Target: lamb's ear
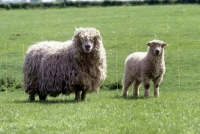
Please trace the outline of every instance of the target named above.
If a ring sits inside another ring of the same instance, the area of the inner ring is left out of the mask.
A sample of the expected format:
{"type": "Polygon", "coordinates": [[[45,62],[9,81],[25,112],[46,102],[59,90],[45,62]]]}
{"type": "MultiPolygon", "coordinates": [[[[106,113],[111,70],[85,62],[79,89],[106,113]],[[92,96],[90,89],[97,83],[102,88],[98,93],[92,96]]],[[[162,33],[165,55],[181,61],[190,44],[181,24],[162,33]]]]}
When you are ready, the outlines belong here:
{"type": "Polygon", "coordinates": [[[163,44],[160,46],[164,47],[169,45],[166,43],[161,43],[163,44]]]}
{"type": "Polygon", "coordinates": [[[152,47],[152,43],[150,42],[146,43],[146,45],[150,47],[151,45],[152,47]]]}

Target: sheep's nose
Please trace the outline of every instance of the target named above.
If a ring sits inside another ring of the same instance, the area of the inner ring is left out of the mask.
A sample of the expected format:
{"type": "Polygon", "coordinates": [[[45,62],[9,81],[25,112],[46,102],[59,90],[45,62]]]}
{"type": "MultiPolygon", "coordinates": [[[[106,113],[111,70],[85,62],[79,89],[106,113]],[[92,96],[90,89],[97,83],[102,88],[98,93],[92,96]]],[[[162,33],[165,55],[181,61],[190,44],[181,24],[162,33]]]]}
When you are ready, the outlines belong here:
{"type": "Polygon", "coordinates": [[[156,56],[157,55],[161,52],[158,50],[154,51],[156,52],[156,56]]]}
{"type": "Polygon", "coordinates": [[[91,47],[91,46],[87,44],[86,46],[85,44],[85,48],[88,49],[91,47]]]}

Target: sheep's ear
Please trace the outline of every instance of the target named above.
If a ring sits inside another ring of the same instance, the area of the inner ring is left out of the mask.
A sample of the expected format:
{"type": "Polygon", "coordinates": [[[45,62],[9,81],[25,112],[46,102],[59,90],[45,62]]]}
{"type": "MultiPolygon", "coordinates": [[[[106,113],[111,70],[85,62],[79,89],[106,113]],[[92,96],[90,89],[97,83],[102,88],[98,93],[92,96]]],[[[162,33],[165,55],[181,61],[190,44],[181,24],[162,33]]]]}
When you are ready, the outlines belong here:
{"type": "Polygon", "coordinates": [[[96,29],[93,29],[94,34],[93,34],[95,37],[100,36],[100,31],[96,29]]]}
{"type": "Polygon", "coordinates": [[[82,26],[81,28],[77,28],[79,29],[76,28],[76,32],[75,30],[74,36],[76,36],[80,34],[83,30],[82,26]]]}
{"type": "Polygon", "coordinates": [[[163,43],[162,46],[163,47],[168,46],[168,44],[167,43],[163,43]]]}
{"type": "Polygon", "coordinates": [[[74,36],[72,40],[78,43],[75,43],[75,44],[79,43],[77,44],[80,44],[80,37],[79,36],[80,34],[83,30],[83,28],[78,28],[77,30],[77,27],[75,33],[74,31],[74,36]]]}
{"type": "Polygon", "coordinates": [[[95,44],[100,44],[102,40],[101,36],[99,35],[101,34],[96,34],[95,39],[94,37],[95,41],[95,44]]]}
{"type": "Polygon", "coordinates": [[[102,39],[99,31],[97,29],[95,32],[94,42],[95,40],[95,45],[97,46],[102,43],[102,39]]]}
{"type": "Polygon", "coordinates": [[[152,47],[152,43],[149,42],[145,44],[150,47],[151,45],[152,47]]]}

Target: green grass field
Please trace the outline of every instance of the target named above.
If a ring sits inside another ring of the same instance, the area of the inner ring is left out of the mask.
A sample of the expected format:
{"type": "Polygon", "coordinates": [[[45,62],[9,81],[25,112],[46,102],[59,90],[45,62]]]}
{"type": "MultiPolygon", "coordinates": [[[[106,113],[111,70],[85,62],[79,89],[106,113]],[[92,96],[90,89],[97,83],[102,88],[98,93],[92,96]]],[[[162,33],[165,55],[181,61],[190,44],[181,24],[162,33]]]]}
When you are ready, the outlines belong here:
{"type": "Polygon", "coordinates": [[[145,44],[155,37],[166,42],[170,45],[165,48],[166,73],[160,87],[160,98],[154,98],[151,85],[151,97],[147,99],[143,98],[143,88],[140,89],[140,97],[136,98],[131,97],[131,90],[129,90],[129,96],[127,99],[121,98],[121,88],[114,90],[107,90],[110,88],[104,86],[98,93],[88,94],[85,102],[73,102],[74,95],[66,96],[61,95],[56,98],[50,98],[45,102],[39,102],[38,99],[34,102],[29,102],[25,93],[21,89],[15,90],[7,90],[0,93],[0,134],[43,133],[81,133],[90,134],[113,133],[139,133],[194,134],[200,133],[200,120],[199,116],[200,110],[200,68],[200,55],[199,51],[200,45],[200,21],[199,17],[200,11],[199,5],[162,5],[158,6],[130,6],[108,7],[71,8],[61,9],[45,9],[23,10],[0,10],[0,78],[10,76],[21,82],[22,78],[21,70],[25,52],[30,45],[37,42],[45,40],[52,40],[65,41],[72,38],[75,27],[94,27],[100,30],[107,55],[108,75],[104,85],[114,84],[118,82],[121,83],[123,72],[125,58],[131,53],[137,51],[146,51],[147,47],[145,44]]]}

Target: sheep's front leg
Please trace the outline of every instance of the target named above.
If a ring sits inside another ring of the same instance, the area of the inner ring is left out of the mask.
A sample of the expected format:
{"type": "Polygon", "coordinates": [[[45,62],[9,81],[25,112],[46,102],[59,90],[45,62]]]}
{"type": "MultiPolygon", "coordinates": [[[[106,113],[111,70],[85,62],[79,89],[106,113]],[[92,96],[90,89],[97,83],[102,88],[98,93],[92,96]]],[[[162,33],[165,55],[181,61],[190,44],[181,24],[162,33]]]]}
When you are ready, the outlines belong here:
{"type": "Polygon", "coordinates": [[[154,83],[154,95],[155,97],[159,97],[159,88],[160,82],[161,82],[163,77],[161,76],[157,78],[153,81],[154,83]]]}
{"type": "Polygon", "coordinates": [[[77,90],[75,92],[75,100],[77,101],[81,100],[81,91],[77,90]]]}
{"type": "Polygon", "coordinates": [[[139,89],[141,82],[137,80],[135,80],[133,84],[133,96],[137,97],[139,94],[139,89]]]}
{"type": "Polygon", "coordinates": [[[81,100],[85,100],[86,96],[86,92],[82,86],[76,85],[75,87],[74,85],[75,91],[75,100],[80,101],[81,100]]]}
{"type": "Polygon", "coordinates": [[[154,82],[154,95],[155,97],[159,97],[159,84],[155,84],[154,82]]]}
{"type": "Polygon", "coordinates": [[[145,79],[143,83],[144,85],[144,97],[150,97],[149,88],[150,90],[150,79],[145,79]]]}

